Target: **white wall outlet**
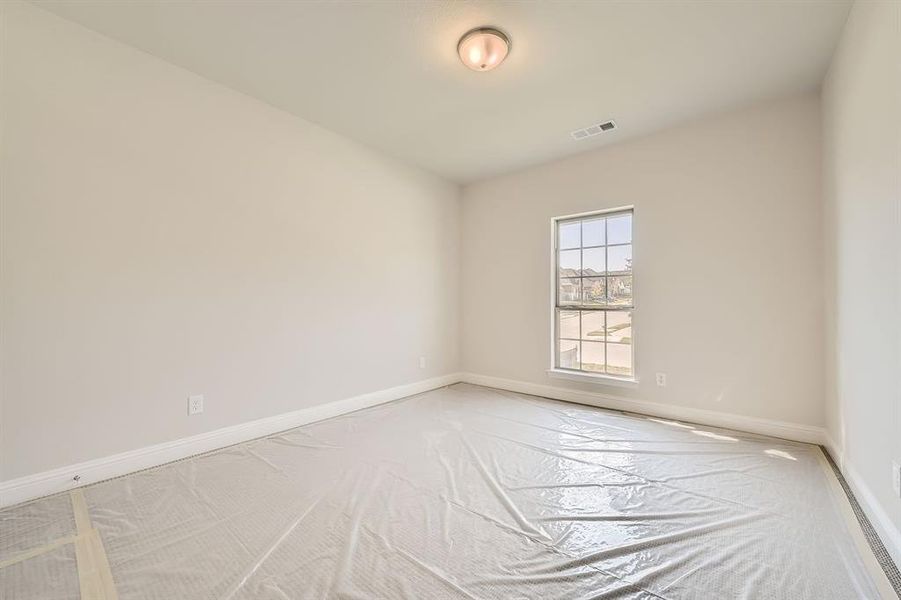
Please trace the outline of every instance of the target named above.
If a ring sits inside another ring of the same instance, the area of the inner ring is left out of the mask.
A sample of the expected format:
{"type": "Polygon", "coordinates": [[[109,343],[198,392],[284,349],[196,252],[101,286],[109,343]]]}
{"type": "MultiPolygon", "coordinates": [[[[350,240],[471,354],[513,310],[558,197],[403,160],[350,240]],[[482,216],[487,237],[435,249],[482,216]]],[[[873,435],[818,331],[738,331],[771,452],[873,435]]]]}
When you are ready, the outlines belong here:
{"type": "Polygon", "coordinates": [[[204,395],[192,395],[188,397],[188,416],[199,414],[203,413],[203,409],[204,395]]]}
{"type": "Polygon", "coordinates": [[[666,387],[667,381],[667,377],[665,373],[656,373],[656,385],[660,387],[666,387]]]}
{"type": "Polygon", "coordinates": [[[892,464],[893,489],[896,495],[901,499],[901,462],[895,460],[892,464]]]}
{"type": "Polygon", "coordinates": [[[422,357],[419,357],[419,368],[421,369],[425,369],[426,367],[426,359],[424,356],[420,356],[422,357]]]}

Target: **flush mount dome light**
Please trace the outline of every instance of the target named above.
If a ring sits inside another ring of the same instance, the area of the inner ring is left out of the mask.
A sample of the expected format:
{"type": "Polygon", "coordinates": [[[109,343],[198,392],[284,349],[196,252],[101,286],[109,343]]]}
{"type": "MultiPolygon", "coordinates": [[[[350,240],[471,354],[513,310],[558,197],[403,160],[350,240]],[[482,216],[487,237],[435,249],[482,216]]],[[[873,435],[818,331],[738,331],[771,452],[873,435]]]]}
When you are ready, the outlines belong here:
{"type": "Polygon", "coordinates": [[[472,30],[465,34],[459,41],[457,50],[461,60],[468,68],[477,71],[489,71],[501,64],[509,52],[510,44],[509,38],[502,32],[494,28],[481,27],[472,30]]]}

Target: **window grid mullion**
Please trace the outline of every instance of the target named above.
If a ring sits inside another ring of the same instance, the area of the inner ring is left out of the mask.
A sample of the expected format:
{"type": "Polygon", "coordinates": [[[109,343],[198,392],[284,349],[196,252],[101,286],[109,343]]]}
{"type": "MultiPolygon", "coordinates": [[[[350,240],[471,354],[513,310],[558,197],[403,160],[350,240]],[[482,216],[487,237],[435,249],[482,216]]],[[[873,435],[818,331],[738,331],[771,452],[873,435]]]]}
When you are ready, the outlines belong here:
{"type": "Polygon", "coordinates": [[[583,352],[582,339],[583,335],[582,328],[582,312],[580,309],[578,318],[579,320],[579,339],[578,343],[579,353],[579,371],[583,370],[583,352]]]}
{"type": "Polygon", "coordinates": [[[604,321],[603,325],[604,339],[603,349],[604,353],[603,355],[604,363],[604,373],[608,375],[607,362],[607,350],[608,328],[608,316],[607,311],[604,311],[604,321]]]}
{"type": "MultiPolygon", "coordinates": [[[[609,262],[609,232],[609,222],[606,218],[604,222],[605,234],[604,238],[605,246],[605,258],[604,281],[604,288],[605,294],[604,303],[609,304],[610,297],[609,278],[610,267],[609,262]]],[[[609,329],[608,328],[608,315],[606,311],[604,313],[604,343],[603,347],[604,355],[604,373],[609,375],[608,368],[608,361],[607,342],[609,329]]]]}
{"type": "MultiPolygon", "coordinates": [[[[583,232],[584,224],[584,220],[579,220],[579,245],[580,249],[579,288],[579,295],[580,299],[584,300],[584,288],[582,275],[584,271],[584,237],[583,232]]],[[[578,346],[578,367],[581,372],[583,369],[583,356],[582,333],[582,311],[579,309],[578,316],[579,337],[578,346]]]]}

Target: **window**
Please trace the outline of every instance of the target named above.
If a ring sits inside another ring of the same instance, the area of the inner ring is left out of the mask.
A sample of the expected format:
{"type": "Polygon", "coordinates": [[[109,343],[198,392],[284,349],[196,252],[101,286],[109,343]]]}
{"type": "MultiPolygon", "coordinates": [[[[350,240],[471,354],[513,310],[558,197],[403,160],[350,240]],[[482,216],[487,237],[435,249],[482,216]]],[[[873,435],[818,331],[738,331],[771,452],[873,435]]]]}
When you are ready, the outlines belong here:
{"type": "Polygon", "coordinates": [[[555,219],[555,247],[554,369],[628,379],[634,379],[633,344],[633,327],[632,209],[555,219]]]}

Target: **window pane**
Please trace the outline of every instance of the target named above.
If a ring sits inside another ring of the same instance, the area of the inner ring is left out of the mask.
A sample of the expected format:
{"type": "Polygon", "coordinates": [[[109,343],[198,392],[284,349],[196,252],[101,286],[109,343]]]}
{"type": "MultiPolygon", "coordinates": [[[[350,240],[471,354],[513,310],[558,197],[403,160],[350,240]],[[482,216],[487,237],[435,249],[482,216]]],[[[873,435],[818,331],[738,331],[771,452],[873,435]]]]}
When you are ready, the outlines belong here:
{"type": "Polygon", "coordinates": [[[633,336],[632,213],[612,216],[602,214],[580,220],[558,223],[556,237],[558,270],[557,275],[556,344],[558,368],[628,377],[634,377],[632,346],[633,336]]]}
{"type": "Polygon", "coordinates": [[[583,303],[587,305],[606,305],[606,285],[605,278],[601,277],[587,277],[582,280],[583,294],[583,303]]]}
{"type": "Polygon", "coordinates": [[[559,340],[559,367],[570,369],[579,369],[580,365],[579,352],[579,346],[580,342],[577,341],[559,340]]]}
{"type": "Polygon", "coordinates": [[[607,219],[608,244],[632,243],[632,215],[629,214],[607,219]]]}
{"type": "Polygon", "coordinates": [[[583,371],[601,372],[605,372],[605,344],[602,342],[593,342],[581,341],[582,348],[581,361],[581,367],[583,371]]]}
{"type": "Polygon", "coordinates": [[[578,339],[580,335],[580,328],[579,311],[572,311],[560,310],[558,313],[558,334],[560,338],[578,339]]]}
{"type": "Polygon", "coordinates": [[[606,329],[607,333],[606,340],[613,342],[631,343],[632,336],[631,319],[631,311],[607,311],[607,324],[606,329]]]}
{"type": "Polygon", "coordinates": [[[605,219],[598,219],[582,222],[582,246],[599,246],[604,245],[606,236],[605,231],[605,219]]]}
{"type": "Polygon", "coordinates": [[[620,306],[632,306],[632,276],[616,276],[607,278],[607,292],[609,304],[620,306]]]}
{"type": "Polygon", "coordinates": [[[581,339],[591,341],[603,341],[604,337],[604,333],[605,311],[581,311],[581,339]]]}
{"type": "Polygon", "coordinates": [[[608,266],[610,274],[619,274],[631,272],[632,266],[632,244],[624,246],[612,246],[607,249],[608,255],[608,266]]]}
{"type": "Polygon", "coordinates": [[[577,250],[567,250],[559,252],[559,269],[560,277],[568,277],[577,276],[580,274],[581,266],[581,250],[575,249],[577,250]]]}
{"type": "Polygon", "coordinates": [[[559,224],[558,243],[559,249],[576,248],[580,247],[581,243],[580,232],[580,222],[572,222],[559,224]]]}
{"type": "Polygon", "coordinates": [[[606,263],[605,248],[601,247],[582,250],[582,274],[588,276],[605,274],[606,269],[606,263]]]}
{"type": "Polygon", "coordinates": [[[607,372],[612,375],[623,376],[632,376],[632,346],[627,344],[606,343],[607,357],[607,372]]]}
{"type": "Polygon", "coordinates": [[[558,305],[572,305],[581,303],[581,284],[580,279],[561,278],[559,281],[558,300],[558,305]]]}

